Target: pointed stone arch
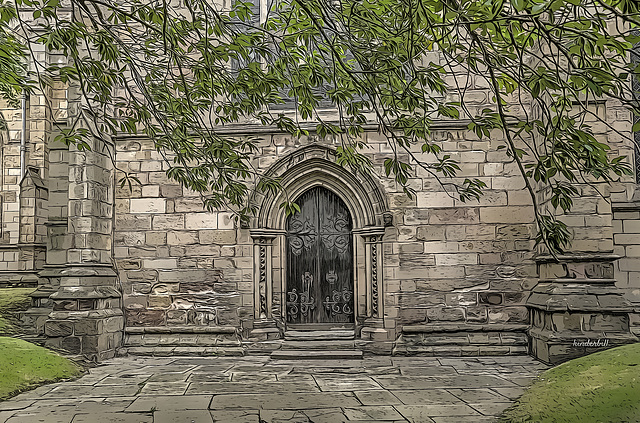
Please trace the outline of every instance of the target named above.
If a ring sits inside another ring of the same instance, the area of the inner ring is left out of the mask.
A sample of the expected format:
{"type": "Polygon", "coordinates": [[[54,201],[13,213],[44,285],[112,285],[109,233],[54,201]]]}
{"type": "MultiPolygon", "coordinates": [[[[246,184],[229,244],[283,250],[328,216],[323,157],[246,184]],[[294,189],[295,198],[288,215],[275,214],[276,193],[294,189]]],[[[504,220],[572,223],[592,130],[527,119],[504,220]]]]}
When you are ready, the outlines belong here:
{"type": "Polygon", "coordinates": [[[294,200],[307,191],[315,187],[323,187],[335,194],[344,202],[352,218],[353,262],[353,289],[355,301],[355,331],[364,339],[391,339],[395,336],[392,329],[384,328],[383,259],[382,237],[386,226],[390,225],[391,221],[386,197],[382,188],[372,175],[356,174],[337,164],[335,158],[336,152],[329,147],[314,144],[299,149],[277,160],[264,174],[264,178],[277,178],[284,190],[273,193],[255,193],[251,199],[253,205],[257,207],[257,214],[251,223],[250,232],[254,246],[254,312],[253,327],[259,329],[251,335],[262,336],[270,322],[277,328],[286,327],[286,234],[285,229],[287,218],[285,211],[280,205],[287,200],[294,200]]]}
{"type": "Polygon", "coordinates": [[[284,210],[279,206],[288,199],[294,200],[303,192],[316,186],[323,186],[336,193],[345,203],[354,219],[354,228],[362,228],[384,225],[385,216],[388,212],[388,206],[386,198],[380,185],[371,175],[361,174],[357,175],[335,162],[336,152],[329,147],[318,145],[311,145],[299,149],[285,156],[274,163],[262,177],[278,179],[283,188],[281,192],[265,194],[255,193],[252,199],[252,204],[258,207],[258,212],[252,226],[254,228],[282,229],[286,218],[284,210]]]}

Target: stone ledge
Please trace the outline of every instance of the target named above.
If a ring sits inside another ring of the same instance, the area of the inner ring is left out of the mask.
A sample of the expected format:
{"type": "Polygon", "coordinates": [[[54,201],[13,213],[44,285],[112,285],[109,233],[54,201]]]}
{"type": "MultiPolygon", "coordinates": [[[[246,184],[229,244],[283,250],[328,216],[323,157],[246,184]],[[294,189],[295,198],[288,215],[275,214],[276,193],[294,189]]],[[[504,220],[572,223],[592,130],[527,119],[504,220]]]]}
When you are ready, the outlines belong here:
{"type": "Polygon", "coordinates": [[[528,355],[528,347],[520,345],[516,346],[489,346],[485,345],[471,346],[441,345],[443,346],[405,346],[397,347],[393,349],[392,355],[397,356],[429,356],[472,357],[483,356],[510,355],[528,355]]]}
{"type": "Polygon", "coordinates": [[[171,346],[167,347],[127,347],[118,349],[118,356],[129,355],[152,356],[244,356],[245,352],[243,348],[239,347],[178,347],[171,346]]]}
{"type": "Polygon", "coordinates": [[[640,201],[632,201],[628,202],[612,202],[611,204],[612,212],[638,211],[640,211],[640,201]]]}
{"type": "Polygon", "coordinates": [[[123,316],[123,311],[119,308],[109,308],[107,309],[103,309],[79,311],[75,310],[63,311],[51,311],[48,316],[49,319],[56,320],[63,320],[73,321],[81,319],[104,319],[117,316],[123,316]]]}
{"type": "Polygon", "coordinates": [[[620,345],[629,343],[638,342],[638,338],[633,333],[596,331],[570,331],[552,332],[548,330],[536,328],[532,328],[527,332],[533,338],[541,340],[549,344],[566,344],[569,340],[573,341],[574,339],[578,341],[586,339],[591,339],[595,340],[600,339],[607,339],[610,341],[609,345],[620,345]]]}
{"type": "Polygon", "coordinates": [[[402,333],[412,334],[429,333],[454,332],[525,332],[530,326],[526,324],[503,324],[487,325],[451,324],[443,324],[439,325],[422,325],[402,326],[402,333]]]}
{"type": "Polygon", "coordinates": [[[235,335],[223,334],[225,335],[217,334],[125,334],[124,344],[128,347],[153,347],[158,346],[167,347],[171,346],[176,347],[197,347],[201,348],[210,347],[236,347],[242,345],[235,335]]]}
{"type": "Polygon", "coordinates": [[[539,283],[547,283],[570,284],[581,284],[579,285],[588,284],[607,284],[614,285],[616,281],[615,279],[601,279],[593,278],[595,279],[587,278],[556,278],[552,279],[540,279],[539,283]]]}
{"type": "Polygon", "coordinates": [[[538,263],[563,263],[570,262],[613,261],[622,258],[620,255],[609,253],[585,253],[581,254],[575,254],[559,255],[556,257],[546,254],[539,255],[533,258],[538,263]]]}
{"type": "Polygon", "coordinates": [[[147,327],[125,327],[124,332],[127,334],[191,334],[207,333],[216,334],[235,334],[237,330],[235,327],[231,326],[149,326],[147,327]]]}
{"type": "MultiPolygon", "coordinates": [[[[567,311],[575,313],[580,312],[596,312],[602,314],[621,314],[633,312],[634,307],[629,304],[615,304],[615,301],[601,301],[608,297],[616,297],[613,295],[608,296],[555,294],[553,295],[532,293],[526,304],[527,308],[540,310],[550,312],[563,312],[567,311]]],[[[624,301],[621,296],[619,302],[624,301]]]]}
{"type": "Polygon", "coordinates": [[[121,293],[116,288],[110,287],[103,287],[97,286],[95,287],[63,287],[51,294],[50,298],[59,300],[64,299],[94,299],[117,298],[121,298],[121,293]]]}

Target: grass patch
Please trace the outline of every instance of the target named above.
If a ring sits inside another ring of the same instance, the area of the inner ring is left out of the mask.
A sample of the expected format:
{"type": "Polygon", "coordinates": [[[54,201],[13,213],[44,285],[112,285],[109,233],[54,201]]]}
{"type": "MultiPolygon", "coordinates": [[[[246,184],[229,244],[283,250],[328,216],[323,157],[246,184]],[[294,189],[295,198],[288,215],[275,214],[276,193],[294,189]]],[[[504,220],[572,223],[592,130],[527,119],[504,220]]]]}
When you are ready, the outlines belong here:
{"type": "MultiPolygon", "coordinates": [[[[67,359],[54,352],[47,349],[16,338],[0,336],[0,400],[8,398],[21,392],[43,384],[77,376],[82,372],[81,368],[67,359]]],[[[19,324],[16,313],[27,309],[30,304],[29,294],[34,291],[34,288],[2,288],[0,292],[0,335],[11,335],[19,332],[19,324]]]]}
{"type": "Polygon", "coordinates": [[[30,301],[29,294],[33,292],[35,288],[2,288],[0,291],[0,335],[11,335],[19,332],[18,321],[16,315],[17,312],[25,310],[30,306],[30,301]]]}
{"type": "Polygon", "coordinates": [[[640,342],[599,352],[566,362],[541,374],[539,379],[522,396],[513,407],[504,412],[501,422],[636,422],[640,421],[640,342]]]}
{"type": "Polygon", "coordinates": [[[81,368],[70,361],[54,352],[47,349],[16,338],[0,337],[0,399],[6,399],[18,393],[37,386],[46,383],[77,376],[82,372],[81,368]]]}

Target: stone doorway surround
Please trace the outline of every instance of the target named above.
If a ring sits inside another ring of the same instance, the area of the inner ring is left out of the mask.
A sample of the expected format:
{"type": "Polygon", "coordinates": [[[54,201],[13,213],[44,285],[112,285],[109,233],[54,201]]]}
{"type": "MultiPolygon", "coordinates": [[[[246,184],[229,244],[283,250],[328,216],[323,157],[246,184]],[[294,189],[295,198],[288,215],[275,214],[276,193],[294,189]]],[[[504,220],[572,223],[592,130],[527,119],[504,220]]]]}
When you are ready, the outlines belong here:
{"type": "Polygon", "coordinates": [[[346,205],[353,219],[353,227],[355,331],[360,349],[382,353],[390,353],[395,336],[395,321],[385,316],[384,301],[383,261],[382,240],[386,226],[390,226],[391,218],[382,190],[370,176],[354,174],[334,162],[335,152],[328,147],[312,145],[296,151],[277,161],[264,176],[268,178],[278,178],[284,189],[279,193],[256,194],[252,200],[258,207],[258,216],[251,222],[250,233],[253,243],[254,271],[254,317],[243,322],[243,327],[249,346],[273,340],[280,339],[287,328],[286,319],[286,277],[285,224],[287,216],[280,205],[289,198],[296,198],[306,190],[319,186],[324,187],[336,194],[346,205]]]}

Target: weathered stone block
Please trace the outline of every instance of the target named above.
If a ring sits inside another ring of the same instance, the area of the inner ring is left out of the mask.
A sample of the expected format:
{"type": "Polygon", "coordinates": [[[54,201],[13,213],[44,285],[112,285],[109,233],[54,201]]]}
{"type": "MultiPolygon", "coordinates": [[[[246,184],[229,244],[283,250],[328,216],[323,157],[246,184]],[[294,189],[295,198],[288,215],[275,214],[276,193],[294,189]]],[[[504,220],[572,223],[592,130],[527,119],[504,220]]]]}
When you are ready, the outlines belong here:
{"type": "Polygon", "coordinates": [[[417,204],[417,208],[437,208],[454,207],[454,198],[452,194],[445,192],[419,192],[416,194],[417,204]]]}
{"type": "Polygon", "coordinates": [[[73,323],[69,321],[62,321],[48,320],[45,324],[45,335],[52,337],[62,337],[69,336],[73,334],[73,323]]]}
{"type": "Polygon", "coordinates": [[[467,292],[465,293],[453,293],[445,295],[445,301],[446,305],[451,306],[470,306],[477,305],[478,301],[476,292],[467,292]]]}
{"type": "Polygon", "coordinates": [[[477,208],[467,207],[462,207],[460,208],[455,208],[431,210],[429,217],[429,224],[438,224],[461,223],[470,224],[475,223],[479,223],[479,214],[477,208]]]}
{"type": "Polygon", "coordinates": [[[152,290],[152,294],[157,295],[164,295],[179,292],[179,283],[158,283],[153,285],[152,290]]]}
{"type": "Polygon", "coordinates": [[[188,229],[218,229],[218,218],[217,213],[211,213],[207,212],[205,213],[197,213],[187,214],[185,217],[185,227],[188,229]]]}
{"type": "Polygon", "coordinates": [[[74,323],[75,335],[97,335],[102,333],[102,321],[94,319],[84,319],[74,323]]]}
{"type": "Polygon", "coordinates": [[[178,213],[204,212],[204,205],[200,197],[183,197],[181,198],[175,198],[175,211],[178,213]]]}
{"type": "Polygon", "coordinates": [[[143,264],[145,268],[152,269],[172,269],[177,267],[177,263],[176,259],[172,259],[166,258],[168,259],[147,259],[143,260],[143,264]]]}
{"type": "Polygon", "coordinates": [[[167,233],[164,231],[149,231],[145,233],[146,244],[151,245],[167,245],[167,233]]]}
{"type": "Polygon", "coordinates": [[[160,326],[164,325],[165,321],[165,310],[126,310],[127,324],[130,326],[160,326]]]}
{"type": "Polygon", "coordinates": [[[61,347],[65,350],[72,354],[82,354],[82,345],[81,338],[77,337],[70,336],[62,339],[61,347]]]}
{"type": "Polygon", "coordinates": [[[429,225],[427,226],[418,226],[416,233],[416,239],[420,241],[445,241],[445,226],[437,226],[429,225]]]}
{"type": "Polygon", "coordinates": [[[192,232],[178,231],[171,231],[166,234],[167,244],[172,245],[183,245],[194,244],[198,243],[198,232],[190,231],[192,232]]]}
{"type": "Polygon", "coordinates": [[[464,321],[464,308],[444,307],[433,307],[427,309],[427,317],[428,321],[464,321]]]}
{"type": "Polygon", "coordinates": [[[534,213],[532,207],[508,206],[506,207],[486,207],[480,209],[480,221],[484,223],[529,223],[534,221],[534,213]]]}
{"type": "Polygon", "coordinates": [[[481,292],[479,293],[478,294],[478,299],[480,304],[484,304],[495,305],[502,304],[503,300],[503,297],[501,293],[491,292],[481,292]]]}
{"type": "Polygon", "coordinates": [[[440,266],[440,265],[444,266],[455,265],[474,264],[478,264],[478,254],[474,253],[454,253],[452,254],[435,254],[436,265],[440,266]]]}
{"type": "Polygon", "coordinates": [[[167,308],[172,303],[171,298],[167,295],[152,295],[154,294],[150,295],[149,294],[148,303],[149,308],[167,308]]]}
{"type": "Polygon", "coordinates": [[[517,307],[497,307],[489,309],[488,320],[489,323],[528,323],[529,316],[527,308],[523,306],[521,307],[517,307]]]}
{"type": "Polygon", "coordinates": [[[219,244],[223,245],[230,244],[234,244],[236,241],[236,230],[202,230],[198,232],[199,238],[199,242],[202,244],[219,244]]]}
{"type": "MultiPolygon", "coordinates": [[[[180,185],[164,184],[160,186],[160,195],[165,198],[178,198],[182,197],[183,193],[182,186],[180,185]]],[[[202,207],[199,209],[202,210],[202,207]]]]}
{"type": "Polygon", "coordinates": [[[132,284],[131,285],[131,292],[134,294],[147,294],[151,292],[151,283],[134,283],[132,284]]]}
{"type": "Polygon", "coordinates": [[[486,323],[488,319],[488,309],[485,307],[467,307],[465,311],[466,311],[466,321],[472,323],[486,323]]]}
{"type": "Polygon", "coordinates": [[[128,280],[133,281],[153,281],[158,279],[158,271],[154,270],[130,270],[125,273],[128,280]]]}
{"type": "MultiPolygon", "coordinates": [[[[179,229],[183,229],[185,226],[185,220],[183,215],[179,214],[173,214],[169,215],[157,215],[153,216],[152,226],[153,230],[168,230],[172,229],[174,230],[179,229]]],[[[150,227],[145,229],[152,229],[150,227]]]]}
{"type": "Polygon", "coordinates": [[[416,292],[408,294],[403,294],[399,295],[398,304],[402,308],[406,307],[409,308],[424,307],[424,308],[436,305],[445,305],[445,294],[441,292],[422,293],[416,292]]]}
{"type": "Polygon", "coordinates": [[[166,314],[167,324],[171,325],[172,324],[177,325],[186,324],[187,322],[187,312],[184,310],[168,310],[166,314]]]}
{"type": "Polygon", "coordinates": [[[77,301],[75,300],[58,300],[53,302],[53,310],[57,311],[66,310],[77,310],[78,306],[77,301]]]}
{"type": "Polygon", "coordinates": [[[116,217],[115,226],[116,230],[122,231],[143,230],[151,230],[151,216],[139,215],[131,215],[127,214],[125,215],[119,215],[116,217]]]}

